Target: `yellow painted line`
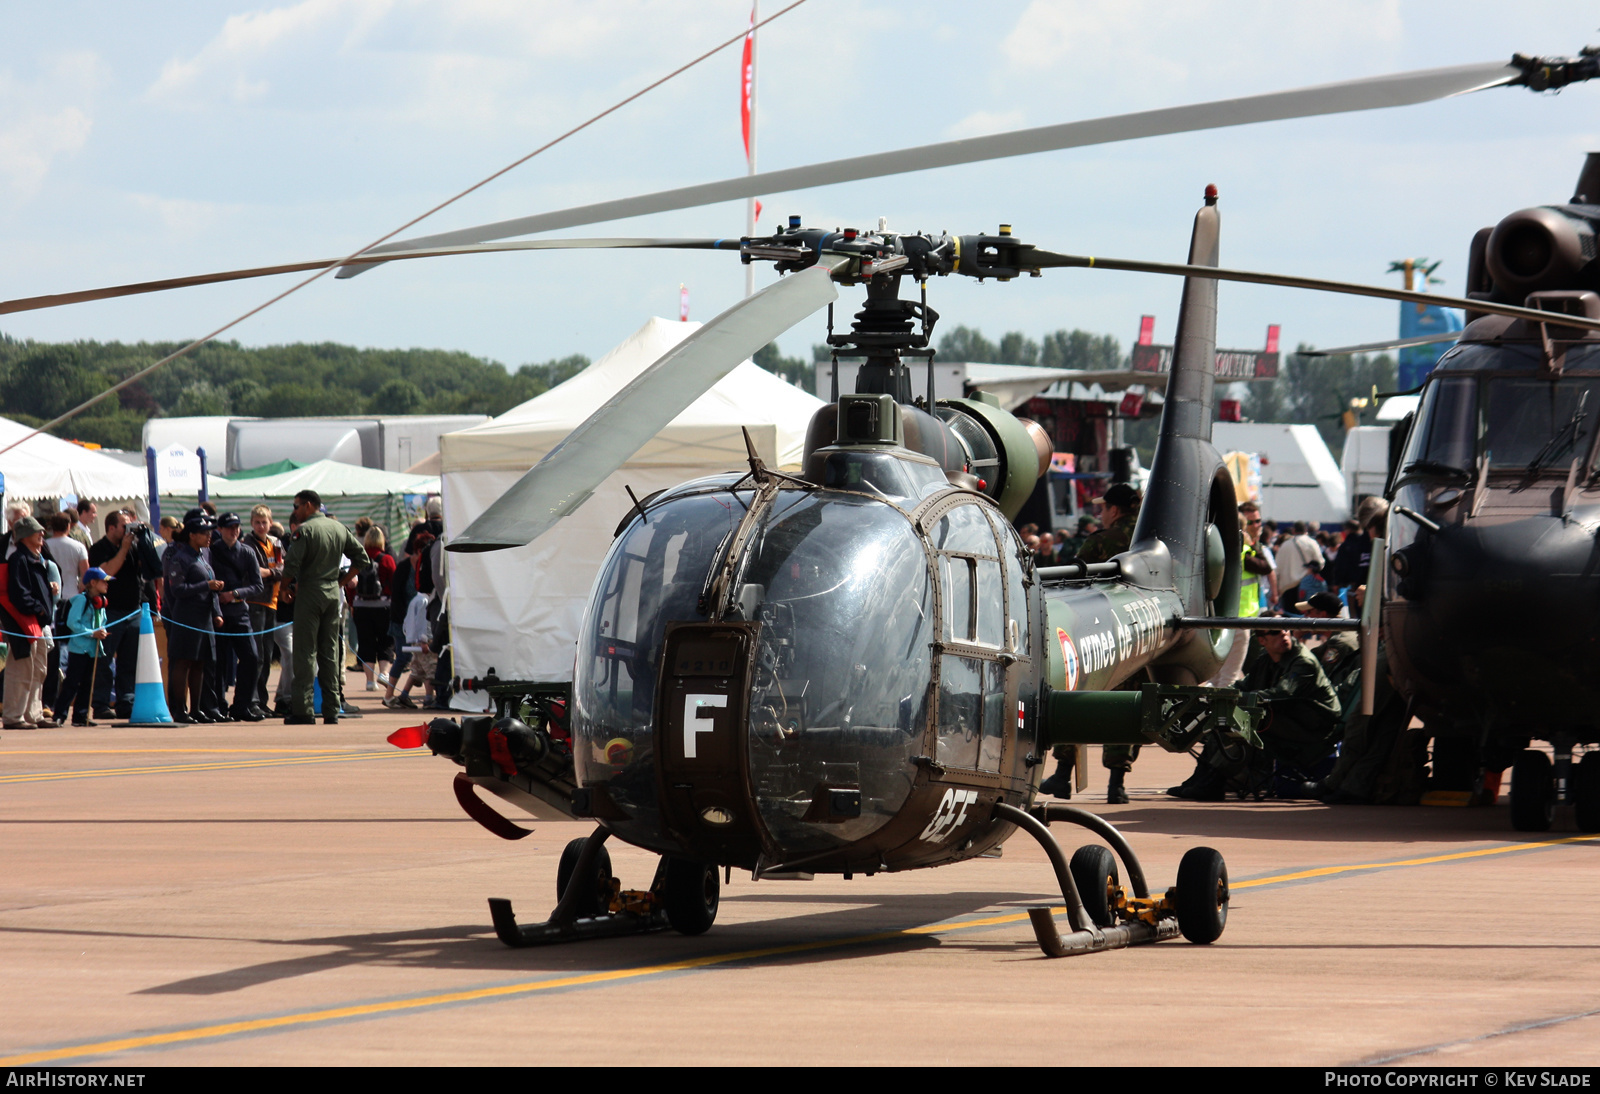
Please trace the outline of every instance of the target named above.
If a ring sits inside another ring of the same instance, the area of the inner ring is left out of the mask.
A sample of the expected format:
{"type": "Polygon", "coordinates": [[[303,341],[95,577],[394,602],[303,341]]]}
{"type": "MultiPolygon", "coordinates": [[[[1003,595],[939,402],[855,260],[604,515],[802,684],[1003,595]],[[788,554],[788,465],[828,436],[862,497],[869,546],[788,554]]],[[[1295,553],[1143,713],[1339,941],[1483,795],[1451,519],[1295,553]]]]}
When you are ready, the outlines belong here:
{"type": "Polygon", "coordinates": [[[1431,856],[1385,862],[1324,867],[1269,877],[1229,883],[1230,890],[1235,890],[1336,875],[1344,873],[1426,865],[1479,858],[1545,848],[1565,844],[1572,844],[1600,840],[1600,834],[1561,838],[1431,856]]]}
{"type": "MultiPolygon", "coordinates": [[[[431,995],[423,997],[329,1008],[301,1013],[218,1024],[55,1049],[0,1058],[0,1066],[22,1066],[81,1056],[94,1056],[226,1036],[325,1022],[509,997],[692,970],[743,961],[784,956],[824,949],[883,942],[937,933],[948,933],[1027,920],[1027,912],[866,934],[847,938],[821,940],[685,959],[665,963],[431,995]]],[[[1060,915],[1065,908],[1052,909],[1060,915]]]]}
{"type": "Polygon", "coordinates": [[[0,777],[0,785],[116,776],[213,771],[346,762],[403,758],[416,755],[430,755],[426,752],[396,751],[264,760],[224,761],[209,763],[175,764],[62,772],[6,775],[0,777]]]}
{"type": "MultiPolygon", "coordinates": [[[[325,1022],[409,1012],[435,1007],[517,997],[567,988],[598,985],[742,962],[859,945],[879,944],[909,938],[1019,923],[1028,919],[1027,911],[908,928],[683,959],[678,961],[394,1000],[341,1006],[270,1017],[242,1020],[25,1053],[0,1058],[0,1066],[23,1066],[79,1057],[90,1057],[257,1032],[285,1029],[325,1022]]],[[[1235,883],[1230,888],[1258,887],[1332,875],[1347,871],[1420,866],[1527,850],[1533,850],[1600,839],[1599,834],[1380,863],[1313,869],[1235,883]]],[[[1065,907],[1051,907],[1052,915],[1063,915],[1065,907]]]]}

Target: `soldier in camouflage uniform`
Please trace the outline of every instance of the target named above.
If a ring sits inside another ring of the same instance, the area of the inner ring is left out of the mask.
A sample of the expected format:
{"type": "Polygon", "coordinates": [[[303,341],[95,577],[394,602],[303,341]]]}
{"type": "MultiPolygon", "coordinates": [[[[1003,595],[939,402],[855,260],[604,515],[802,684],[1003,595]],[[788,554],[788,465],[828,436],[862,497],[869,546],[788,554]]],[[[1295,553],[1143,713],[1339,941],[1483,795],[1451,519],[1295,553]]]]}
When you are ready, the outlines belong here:
{"type": "MultiPolygon", "coordinates": [[[[1347,712],[1357,704],[1361,686],[1361,661],[1358,638],[1351,631],[1334,632],[1313,651],[1330,683],[1334,688],[1343,711],[1347,712]]],[[[1320,592],[1296,604],[1296,609],[1309,618],[1337,618],[1344,607],[1336,595],[1326,592],[1320,592]]]]}
{"type": "Polygon", "coordinates": [[[1284,758],[1299,767],[1311,766],[1331,753],[1341,713],[1339,698],[1314,654],[1296,642],[1290,630],[1259,632],[1264,654],[1238,685],[1239,691],[1259,704],[1266,713],[1259,731],[1270,752],[1251,749],[1233,758],[1213,742],[1206,744],[1192,777],[1166,792],[1175,797],[1203,801],[1222,801],[1230,786],[1242,794],[1270,779],[1273,756],[1284,758]]]}
{"type": "MultiPolygon", "coordinates": [[[[1104,562],[1129,549],[1142,498],[1138,490],[1129,483],[1117,483],[1108,488],[1104,496],[1094,501],[1102,507],[1102,529],[1088,536],[1078,549],[1076,560],[1091,563],[1104,562]]],[[[1107,745],[1102,748],[1102,763],[1109,770],[1107,804],[1124,804],[1128,802],[1124,781],[1138,755],[1140,746],[1107,745]]],[[[1058,745],[1052,750],[1058,765],[1055,773],[1041,783],[1040,791],[1061,798],[1070,798],[1073,768],[1078,761],[1078,745],[1058,745]]]]}

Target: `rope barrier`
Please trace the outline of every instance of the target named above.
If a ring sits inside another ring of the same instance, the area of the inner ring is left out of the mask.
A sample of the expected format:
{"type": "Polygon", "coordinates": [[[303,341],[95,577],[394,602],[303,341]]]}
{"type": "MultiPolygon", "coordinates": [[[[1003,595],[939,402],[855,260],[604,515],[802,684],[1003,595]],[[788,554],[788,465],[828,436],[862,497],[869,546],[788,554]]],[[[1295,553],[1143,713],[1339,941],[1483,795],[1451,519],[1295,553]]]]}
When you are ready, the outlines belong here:
{"type": "Polygon", "coordinates": [[[209,628],[196,627],[168,618],[162,618],[165,626],[174,626],[203,633],[211,633],[233,637],[258,636],[269,634],[293,626],[292,621],[261,631],[238,631],[217,629],[213,627],[209,628]]]}
{"type": "MultiPolygon", "coordinates": [[[[6,630],[0,629],[0,635],[32,641],[42,640],[43,635],[20,634],[6,630]]],[[[52,631],[51,637],[55,642],[93,633],[89,631],[56,633],[52,631]]],[[[140,611],[135,611],[117,620],[108,622],[101,629],[109,629],[139,616],[140,611]]]]}
{"type": "MultiPolygon", "coordinates": [[[[211,633],[236,637],[255,637],[274,633],[293,626],[292,621],[283,623],[263,631],[249,631],[245,632],[196,627],[153,613],[153,620],[158,620],[166,626],[174,626],[203,633],[211,633]]],[[[53,631],[51,637],[53,641],[62,642],[71,638],[92,634],[91,631],[68,631],[57,633],[53,631]]],[[[136,611],[116,620],[105,623],[101,629],[109,630],[139,616],[140,612],[136,611]]],[[[42,635],[37,636],[0,629],[0,635],[32,641],[42,640],[42,635]]]]}

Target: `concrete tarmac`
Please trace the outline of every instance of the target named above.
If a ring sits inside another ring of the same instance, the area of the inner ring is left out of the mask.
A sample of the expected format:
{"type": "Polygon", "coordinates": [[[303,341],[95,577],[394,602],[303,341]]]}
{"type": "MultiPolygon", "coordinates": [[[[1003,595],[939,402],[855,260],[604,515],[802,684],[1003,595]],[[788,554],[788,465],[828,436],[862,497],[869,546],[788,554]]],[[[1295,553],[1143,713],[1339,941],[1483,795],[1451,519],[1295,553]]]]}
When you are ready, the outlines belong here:
{"type": "MultiPolygon", "coordinates": [[[[1310,803],[1181,803],[1160,792],[1187,775],[1191,760],[1146,751],[1130,778],[1131,804],[1104,807],[1101,769],[1084,801],[1124,828],[1156,889],[1170,885],[1183,851],[1203,843],[1225,854],[1234,888],[1227,933],[1211,947],[1175,941],[1071,959],[1045,959],[1034,940],[1025,909],[1062,903],[1043,853],[1024,833],[1012,837],[1000,858],[905,874],[756,883],[736,872],[711,932],[693,939],[670,933],[513,951],[494,939],[484,898],[511,897],[524,922],[543,918],[553,904],[557,855],[587,824],[535,823],[533,836],[508,844],[464,816],[451,795],[452,763],[385,744],[387,733],[424,716],[383,710],[356,690],[366,717],[331,727],[256,725],[6,731],[0,739],[0,995],[7,999],[0,1063],[138,1067],[195,1064],[1209,1064],[1600,1065],[1600,838],[1578,835],[1567,818],[1535,839],[1511,830],[1506,809],[1326,807],[1310,803]]],[[[656,858],[611,841],[614,866],[626,887],[647,887],[656,858]]],[[[1069,849],[1085,839],[1060,822],[1051,828],[1069,849]]]]}

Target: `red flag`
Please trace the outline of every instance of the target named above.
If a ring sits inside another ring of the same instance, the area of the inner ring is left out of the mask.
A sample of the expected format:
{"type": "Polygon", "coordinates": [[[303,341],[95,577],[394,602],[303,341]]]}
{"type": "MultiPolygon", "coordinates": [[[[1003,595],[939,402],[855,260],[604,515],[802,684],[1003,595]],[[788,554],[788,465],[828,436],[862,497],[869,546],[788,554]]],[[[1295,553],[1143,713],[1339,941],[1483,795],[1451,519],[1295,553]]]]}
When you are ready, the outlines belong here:
{"type": "MultiPolygon", "coordinates": [[[[751,19],[751,28],[747,33],[744,43],[741,68],[741,121],[743,141],[748,165],[753,169],[752,131],[754,87],[754,59],[756,8],[752,6],[751,19]]],[[[757,199],[754,203],[754,221],[759,222],[763,204],[757,199]]]]}
{"type": "Polygon", "coordinates": [[[685,284],[680,283],[680,321],[684,322],[688,321],[689,311],[689,291],[685,284]]]}
{"type": "Polygon", "coordinates": [[[752,100],[754,84],[754,37],[755,9],[752,7],[751,26],[744,41],[741,69],[741,122],[744,146],[748,162],[751,157],[752,100]]]}

